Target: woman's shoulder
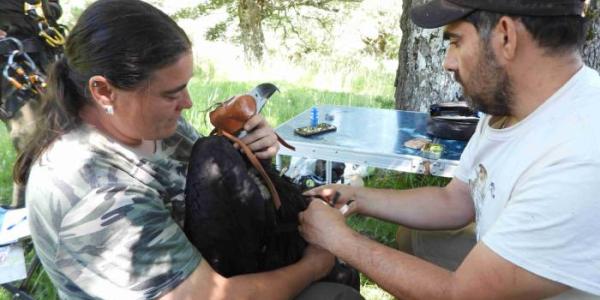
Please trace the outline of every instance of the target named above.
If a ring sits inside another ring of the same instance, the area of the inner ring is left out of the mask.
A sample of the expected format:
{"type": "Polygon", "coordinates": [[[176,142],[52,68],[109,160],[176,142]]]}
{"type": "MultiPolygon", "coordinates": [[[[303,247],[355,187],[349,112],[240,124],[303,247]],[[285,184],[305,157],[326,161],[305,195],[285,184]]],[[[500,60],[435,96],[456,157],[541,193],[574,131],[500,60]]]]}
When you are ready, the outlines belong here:
{"type": "Polygon", "coordinates": [[[42,189],[53,189],[60,185],[67,185],[74,191],[83,191],[102,185],[103,181],[114,180],[124,176],[119,174],[118,169],[125,169],[137,163],[117,147],[112,147],[109,141],[85,126],[81,126],[58,138],[37,160],[32,166],[27,185],[34,185],[42,189]]]}

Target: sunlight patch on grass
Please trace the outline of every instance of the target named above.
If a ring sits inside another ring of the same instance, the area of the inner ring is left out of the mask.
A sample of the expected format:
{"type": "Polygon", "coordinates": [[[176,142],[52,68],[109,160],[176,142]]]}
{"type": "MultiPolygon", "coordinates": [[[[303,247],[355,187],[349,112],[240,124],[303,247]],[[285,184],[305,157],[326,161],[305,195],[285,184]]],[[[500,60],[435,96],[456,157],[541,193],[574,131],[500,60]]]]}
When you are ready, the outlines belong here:
{"type": "MultiPolygon", "coordinates": [[[[363,297],[367,300],[392,300],[396,298],[394,297],[374,284],[369,281],[368,283],[362,284],[361,283],[361,290],[360,292],[363,297]]],[[[361,273],[361,277],[363,276],[361,273]]],[[[362,279],[361,282],[362,283],[362,279]]]]}

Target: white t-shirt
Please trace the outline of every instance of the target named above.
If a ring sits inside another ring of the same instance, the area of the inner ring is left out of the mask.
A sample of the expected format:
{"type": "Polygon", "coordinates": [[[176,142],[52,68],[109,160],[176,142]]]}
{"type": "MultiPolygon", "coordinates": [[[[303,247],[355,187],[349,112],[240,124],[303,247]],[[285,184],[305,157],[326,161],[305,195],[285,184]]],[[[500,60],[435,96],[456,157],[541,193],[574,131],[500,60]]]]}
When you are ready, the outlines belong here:
{"type": "Polygon", "coordinates": [[[560,89],[525,119],[509,128],[495,129],[489,126],[490,116],[484,116],[478,125],[477,129],[462,155],[460,166],[456,172],[456,178],[469,184],[476,211],[477,237],[497,254],[517,265],[537,275],[569,286],[574,289],[560,295],[555,299],[600,299],[600,77],[597,72],[584,66],[560,89]]]}

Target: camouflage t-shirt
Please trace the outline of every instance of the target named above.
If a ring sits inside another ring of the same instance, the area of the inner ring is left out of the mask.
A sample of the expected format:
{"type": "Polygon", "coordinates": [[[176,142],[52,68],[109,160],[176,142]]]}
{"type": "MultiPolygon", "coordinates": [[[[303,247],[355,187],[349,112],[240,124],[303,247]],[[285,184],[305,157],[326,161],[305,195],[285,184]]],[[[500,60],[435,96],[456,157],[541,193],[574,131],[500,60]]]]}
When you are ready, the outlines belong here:
{"type": "Polygon", "coordinates": [[[155,298],[173,289],[195,270],[201,260],[201,255],[187,239],[181,228],[185,183],[187,164],[193,143],[198,137],[197,132],[182,120],[174,136],[157,142],[156,153],[151,156],[145,156],[106,137],[89,125],[82,125],[61,137],[40,157],[32,167],[27,187],[26,197],[30,218],[31,233],[37,253],[44,267],[57,289],[61,298],[70,299],[110,298],[129,299],[146,299],[155,298]]]}

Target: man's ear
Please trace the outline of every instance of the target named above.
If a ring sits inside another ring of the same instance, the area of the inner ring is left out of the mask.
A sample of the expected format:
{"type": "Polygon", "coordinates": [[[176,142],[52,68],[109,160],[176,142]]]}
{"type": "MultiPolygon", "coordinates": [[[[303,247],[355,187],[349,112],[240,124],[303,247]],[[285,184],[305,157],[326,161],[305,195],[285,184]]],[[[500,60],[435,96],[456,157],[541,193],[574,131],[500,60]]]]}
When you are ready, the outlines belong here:
{"type": "Polygon", "coordinates": [[[88,87],[90,91],[91,97],[93,101],[102,107],[110,106],[113,105],[114,96],[115,89],[108,81],[104,76],[96,75],[90,78],[88,83],[88,87]]]}
{"type": "Polygon", "coordinates": [[[515,57],[517,52],[518,40],[517,27],[518,25],[516,20],[508,16],[504,16],[500,18],[494,30],[491,41],[493,49],[495,49],[496,55],[500,62],[512,61],[515,57]]]}

